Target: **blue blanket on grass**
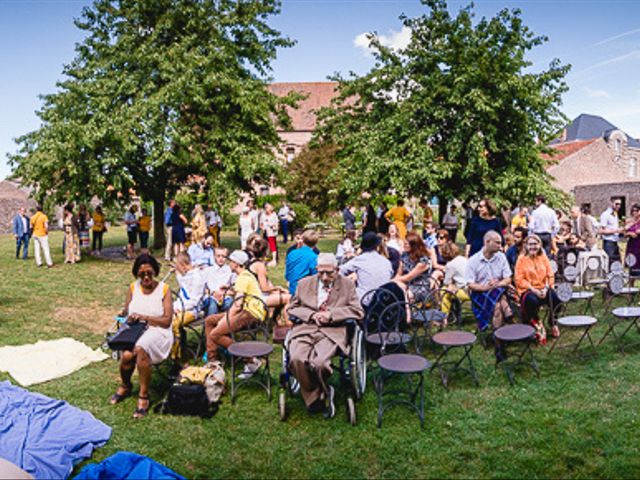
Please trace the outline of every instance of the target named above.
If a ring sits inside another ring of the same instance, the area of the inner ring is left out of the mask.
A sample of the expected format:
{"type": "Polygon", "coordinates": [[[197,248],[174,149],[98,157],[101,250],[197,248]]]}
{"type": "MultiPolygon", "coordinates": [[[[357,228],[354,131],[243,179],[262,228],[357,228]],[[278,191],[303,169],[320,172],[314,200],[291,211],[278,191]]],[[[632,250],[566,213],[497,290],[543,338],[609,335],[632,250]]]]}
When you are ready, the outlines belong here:
{"type": "Polygon", "coordinates": [[[98,464],[91,464],[84,467],[73,480],[113,480],[117,479],[130,480],[148,479],[149,480],[185,480],[183,477],[164,466],[147,457],[129,452],[118,452],[98,464]]]}
{"type": "Polygon", "coordinates": [[[74,465],[91,456],[93,449],[104,445],[111,436],[111,428],[96,419],[89,413],[72,406],[63,401],[53,399],[37,393],[32,393],[7,381],[0,383],[0,456],[19,466],[37,479],[52,479],[66,478],[70,475],[74,465]]]}

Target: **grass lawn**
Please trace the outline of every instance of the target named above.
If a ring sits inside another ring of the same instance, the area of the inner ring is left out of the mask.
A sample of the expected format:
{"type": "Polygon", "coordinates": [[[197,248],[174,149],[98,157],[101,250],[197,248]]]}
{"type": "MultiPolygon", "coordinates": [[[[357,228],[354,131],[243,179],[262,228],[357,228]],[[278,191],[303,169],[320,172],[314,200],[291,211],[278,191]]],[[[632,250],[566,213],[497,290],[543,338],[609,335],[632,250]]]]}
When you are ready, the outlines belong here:
{"type": "MultiPolygon", "coordinates": [[[[67,377],[31,387],[33,391],[64,400],[91,413],[114,429],[111,440],[90,459],[97,462],[122,449],[147,455],[187,477],[292,477],[296,478],[401,477],[637,477],[640,473],[640,409],[640,349],[629,349],[626,356],[619,353],[608,338],[594,359],[566,362],[567,352],[548,353],[543,347],[535,350],[542,371],[539,379],[530,371],[518,371],[516,387],[510,387],[502,371],[494,369],[492,352],[477,345],[472,354],[482,383],[478,389],[464,375],[453,379],[449,393],[443,389],[436,374],[427,377],[426,388],[427,405],[424,431],[413,413],[401,406],[386,413],[382,429],[376,429],[377,400],[370,382],[364,400],[357,405],[359,424],[351,428],[342,407],[333,421],[306,415],[301,398],[290,399],[290,418],[284,423],[278,419],[276,395],[269,404],[262,390],[242,389],[234,406],[226,396],[214,419],[153,415],[139,422],[131,418],[136,401],[133,397],[114,407],[107,404],[118,383],[118,366],[112,359],[89,366],[67,377]]],[[[37,268],[32,257],[27,261],[14,261],[14,241],[10,235],[0,236],[0,345],[16,345],[69,336],[98,348],[122,303],[127,285],[131,281],[130,264],[89,258],[76,265],[62,265],[61,234],[55,231],[50,238],[56,269],[37,268]]],[[[105,239],[108,245],[124,244],[124,232],[111,228],[105,239]]],[[[159,401],[168,387],[155,378],[152,403],[159,401]]],[[[277,381],[279,350],[273,356],[273,381],[277,381]]],[[[276,283],[283,283],[281,266],[270,273],[276,283]]],[[[319,248],[333,251],[335,240],[324,240],[319,248]]],[[[605,330],[601,323],[593,332],[598,340],[605,330]]],[[[232,248],[239,243],[231,236],[225,240],[232,248]]],[[[629,337],[639,341],[637,331],[629,337]]],[[[0,381],[11,377],[0,373],[0,381]]]]}

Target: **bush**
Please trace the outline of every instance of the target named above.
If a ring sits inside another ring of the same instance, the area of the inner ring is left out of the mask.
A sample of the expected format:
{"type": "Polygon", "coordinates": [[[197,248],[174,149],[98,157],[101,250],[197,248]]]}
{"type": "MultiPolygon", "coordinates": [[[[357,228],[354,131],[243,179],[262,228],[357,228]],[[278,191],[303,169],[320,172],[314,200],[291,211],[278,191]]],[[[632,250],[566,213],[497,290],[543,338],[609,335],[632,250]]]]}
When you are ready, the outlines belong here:
{"type": "Polygon", "coordinates": [[[305,204],[296,202],[289,202],[289,207],[295,212],[296,216],[295,220],[292,227],[289,229],[296,228],[304,228],[307,224],[311,223],[315,220],[312,214],[310,207],[305,204]]]}

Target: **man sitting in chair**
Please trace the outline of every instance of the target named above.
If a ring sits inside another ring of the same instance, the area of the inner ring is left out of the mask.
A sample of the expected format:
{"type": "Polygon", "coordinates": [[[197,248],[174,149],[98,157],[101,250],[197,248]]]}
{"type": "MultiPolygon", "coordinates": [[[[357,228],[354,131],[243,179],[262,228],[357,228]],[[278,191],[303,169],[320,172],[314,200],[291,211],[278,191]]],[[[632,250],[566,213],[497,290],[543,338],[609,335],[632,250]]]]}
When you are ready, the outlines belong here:
{"type": "Polygon", "coordinates": [[[506,290],[511,284],[511,278],[512,274],[505,255],[500,251],[502,239],[498,233],[491,230],[484,235],[484,248],[469,258],[465,271],[466,282],[471,293],[473,311],[478,321],[478,328],[483,332],[491,323],[495,329],[503,325],[505,319],[512,317],[513,313],[506,299],[506,290]]]}
{"type": "Polygon", "coordinates": [[[338,274],[338,263],[334,254],[322,253],[317,258],[317,274],[300,280],[295,295],[292,299],[288,311],[290,318],[296,318],[300,323],[295,326],[291,333],[289,347],[291,372],[299,381],[303,398],[310,414],[324,411],[326,418],[335,416],[334,389],[326,383],[332,373],[331,360],[340,349],[345,354],[349,353],[347,329],[343,321],[362,318],[363,314],[353,281],[338,274]]]}

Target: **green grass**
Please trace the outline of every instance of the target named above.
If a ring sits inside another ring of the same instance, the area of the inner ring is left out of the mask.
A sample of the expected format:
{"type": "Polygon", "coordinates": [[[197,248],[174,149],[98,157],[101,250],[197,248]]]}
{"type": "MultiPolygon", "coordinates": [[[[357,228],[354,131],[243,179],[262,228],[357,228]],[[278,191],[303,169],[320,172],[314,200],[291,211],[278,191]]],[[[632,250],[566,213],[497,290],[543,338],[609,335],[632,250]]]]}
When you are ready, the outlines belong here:
{"type": "MultiPolygon", "coordinates": [[[[279,422],[275,398],[270,404],[260,390],[242,389],[234,406],[226,396],[216,417],[209,419],[152,415],[141,421],[133,421],[134,397],[114,407],[106,402],[118,384],[118,365],[112,360],[94,364],[64,378],[31,387],[33,391],[64,400],[89,411],[114,429],[111,440],[94,454],[91,461],[100,461],[121,449],[147,455],[187,477],[293,477],[298,478],[397,477],[637,477],[640,471],[638,402],[640,385],[639,348],[622,356],[608,339],[598,350],[600,355],[590,360],[566,362],[566,352],[547,353],[542,347],[534,351],[543,369],[539,379],[526,370],[517,372],[517,385],[511,388],[502,372],[494,369],[492,353],[476,346],[472,357],[479,371],[481,386],[477,389],[464,375],[453,379],[449,393],[442,388],[436,375],[428,375],[426,385],[427,406],[425,430],[421,430],[414,414],[400,407],[386,413],[382,430],[376,428],[377,399],[371,387],[357,407],[359,422],[355,428],[348,425],[343,407],[333,421],[307,415],[299,398],[289,399],[291,415],[287,422],[279,422]]],[[[70,336],[98,348],[115,312],[122,306],[126,286],[131,280],[130,263],[87,259],[76,265],[62,265],[61,234],[53,233],[51,242],[56,269],[37,268],[32,258],[26,262],[13,260],[14,240],[9,236],[0,236],[0,344],[13,345],[70,336]]],[[[125,243],[122,230],[112,229],[105,239],[112,245],[125,243]]],[[[151,401],[158,401],[167,389],[157,377],[151,401]]],[[[274,352],[272,373],[275,382],[279,368],[279,354],[274,352]]],[[[283,283],[281,266],[270,272],[277,283],[283,283]]],[[[320,249],[333,250],[336,240],[323,240],[320,249]]],[[[593,332],[598,340],[605,328],[601,324],[593,332]]],[[[229,237],[224,241],[233,247],[238,241],[229,237]]],[[[11,379],[0,372],[0,380],[11,379]]]]}

